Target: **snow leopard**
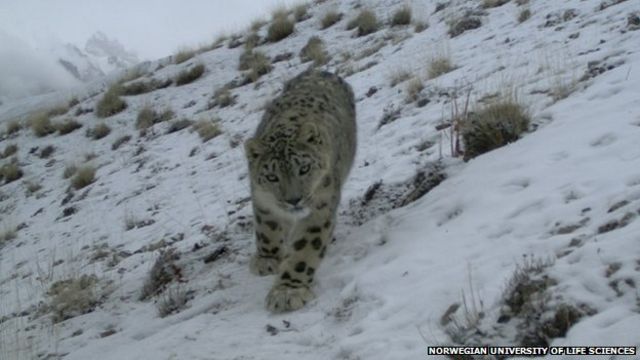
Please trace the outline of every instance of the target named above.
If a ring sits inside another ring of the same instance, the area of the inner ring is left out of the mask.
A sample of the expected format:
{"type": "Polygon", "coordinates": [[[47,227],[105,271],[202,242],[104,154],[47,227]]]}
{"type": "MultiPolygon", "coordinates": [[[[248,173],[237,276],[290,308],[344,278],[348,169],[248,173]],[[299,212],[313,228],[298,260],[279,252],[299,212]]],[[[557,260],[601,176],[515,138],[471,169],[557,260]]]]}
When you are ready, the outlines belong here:
{"type": "Polygon", "coordinates": [[[253,137],[245,141],[245,153],[248,161],[251,195],[254,217],[256,251],[250,261],[250,272],[260,275],[276,274],[275,281],[266,298],[266,308],[272,312],[285,312],[299,309],[315,297],[312,288],[314,276],[331,240],[336,221],[342,188],[352,167],[356,151],[356,113],[353,89],[340,77],[332,73],[311,69],[303,72],[286,83],[281,94],[268,104],[253,137]]]}

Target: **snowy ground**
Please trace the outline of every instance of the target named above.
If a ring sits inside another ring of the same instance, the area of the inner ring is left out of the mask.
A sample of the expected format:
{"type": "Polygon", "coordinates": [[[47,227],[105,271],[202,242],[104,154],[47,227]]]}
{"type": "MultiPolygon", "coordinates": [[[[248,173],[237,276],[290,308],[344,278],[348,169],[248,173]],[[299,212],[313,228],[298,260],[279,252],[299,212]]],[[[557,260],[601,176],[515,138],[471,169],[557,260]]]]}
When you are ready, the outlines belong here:
{"type": "MultiPolygon", "coordinates": [[[[504,327],[490,331],[501,311],[504,291],[517,266],[534,258],[549,262],[544,271],[555,283],[547,289],[549,309],[563,303],[590,309],[563,337],[551,339],[551,345],[640,345],[640,146],[640,60],[639,31],[629,31],[628,14],[640,11],[638,1],[624,1],[601,10],[601,0],[539,0],[530,2],[531,18],[519,24],[517,17],[523,7],[512,2],[484,11],[482,27],[449,39],[445,21],[468,8],[476,9],[480,1],[458,1],[436,14],[432,2],[413,1],[414,16],[431,24],[425,32],[415,33],[413,27],[389,28],[358,39],[344,26],[356,13],[351,2],[329,1],[311,8],[312,18],[297,24],[295,35],[278,43],[258,46],[271,57],[292,50],[292,59],[274,64],[274,70],[259,80],[259,86],[247,85],[232,90],[238,101],[233,107],[205,110],[213,91],[241,75],[236,69],[242,48],[218,48],[179,65],[169,64],[153,72],[154,78],[168,78],[198,60],[208,67],[204,76],[192,84],[125,98],[129,109],[106,120],[113,132],[97,142],[84,136],[84,128],[65,136],[34,137],[28,129],[0,144],[19,144],[18,158],[25,178],[0,187],[2,226],[8,229],[25,224],[0,251],[0,359],[424,359],[427,346],[452,343],[441,318],[452,304],[470,300],[485,316],[477,327],[492,335],[487,344],[511,344],[515,335],[504,327]],[[350,67],[362,70],[346,77],[357,97],[359,142],[357,160],[345,189],[335,244],[330,248],[316,279],[316,299],[300,311],[275,316],[265,311],[263,302],[272,280],[251,276],[247,267],[253,244],[246,165],[240,141],[251,135],[265,103],[280,91],[283,82],[304,69],[296,54],[313,33],[323,37],[333,58],[326,68],[333,71],[344,67],[341,53],[351,52],[350,67]],[[514,95],[527,105],[537,129],[519,141],[464,163],[450,154],[446,131],[435,130],[451,113],[451,93],[471,88],[473,101],[495,93],[514,95]],[[366,190],[378,180],[389,186],[410,181],[417,171],[440,159],[449,178],[417,201],[356,226],[352,214],[374,210],[358,207],[366,190]],[[48,315],[39,311],[49,300],[46,292],[55,281],[85,274],[97,276],[101,300],[95,311],[52,325],[48,315]],[[190,294],[186,310],[161,318],[156,305],[163,295],[147,301],[138,300],[143,283],[160,250],[172,247],[180,254],[181,282],[170,287],[190,294]],[[204,144],[188,129],[165,135],[166,124],[155,125],[154,134],[139,138],[134,126],[138,110],[147,103],[160,110],[168,105],[182,118],[220,117],[224,134],[204,144]],[[61,206],[69,183],[61,175],[67,163],[82,163],[86,153],[96,154],[97,180],[61,206]],[[401,69],[425,80],[422,96],[431,100],[423,107],[405,103],[405,82],[392,88],[389,79],[401,69]],[[432,80],[426,80],[427,62],[435,54],[448,54],[458,69],[432,80]],[[342,21],[327,30],[318,31],[318,18],[330,7],[346,13],[342,21]],[[379,128],[379,121],[390,104],[402,110],[399,119],[379,128]],[[57,148],[51,159],[42,159],[28,150],[52,144],[57,148]],[[26,195],[23,180],[39,182],[43,187],[35,195],[26,195]],[[127,133],[134,139],[114,151],[110,144],[127,133]],[[373,54],[358,60],[358,55],[381,41],[386,44],[373,54]],[[604,71],[582,79],[590,62],[604,71]],[[569,88],[568,97],[555,101],[552,93],[569,88]],[[126,230],[127,220],[152,224],[126,230]],[[202,261],[218,249],[223,253],[216,261],[202,261]],[[63,217],[63,209],[73,206],[76,214],[63,217]],[[372,86],[378,91],[366,97],[372,86]]],[[[376,0],[366,4],[385,20],[402,1],[376,0]]],[[[99,122],[92,113],[76,117],[88,128],[99,122]]],[[[0,107],[2,122],[17,114],[15,108],[0,107]]],[[[93,107],[100,95],[83,98],[79,107],[93,107]]]]}

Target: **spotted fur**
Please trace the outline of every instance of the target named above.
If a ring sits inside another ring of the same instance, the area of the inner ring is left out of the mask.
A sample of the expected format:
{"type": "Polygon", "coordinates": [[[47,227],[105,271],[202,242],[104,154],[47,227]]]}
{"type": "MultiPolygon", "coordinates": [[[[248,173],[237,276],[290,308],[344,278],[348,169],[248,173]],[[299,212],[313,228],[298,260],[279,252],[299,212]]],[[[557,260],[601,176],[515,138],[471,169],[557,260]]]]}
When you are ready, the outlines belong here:
{"type": "Polygon", "coordinates": [[[350,86],[335,74],[309,69],[288,82],[281,95],[269,104],[254,136],[245,143],[245,150],[248,161],[256,232],[256,253],[251,260],[250,267],[252,272],[259,275],[277,274],[275,282],[266,299],[266,307],[274,313],[299,309],[315,297],[311,289],[313,277],[331,239],[342,187],[352,166],[356,148],[356,130],[354,97],[350,86]]]}

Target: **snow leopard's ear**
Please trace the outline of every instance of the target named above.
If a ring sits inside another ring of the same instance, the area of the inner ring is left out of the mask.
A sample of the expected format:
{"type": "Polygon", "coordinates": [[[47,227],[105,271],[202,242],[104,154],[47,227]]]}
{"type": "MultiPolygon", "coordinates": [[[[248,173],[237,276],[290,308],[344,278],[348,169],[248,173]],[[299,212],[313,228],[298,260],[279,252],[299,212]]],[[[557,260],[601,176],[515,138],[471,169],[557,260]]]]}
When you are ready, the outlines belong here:
{"type": "Polygon", "coordinates": [[[316,124],[310,122],[306,122],[302,124],[299,130],[298,139],[300,142],[315,145],[319,145],[324,144],[325,140],[323,132],[320,130],[316,124]]]}
{"type": "Polygon", "coordinates": [[[264,147],[259,139],[251,138],[244,143],[245,152],[247,157],[250,161],[253,161],[257,159],[263,152],[264,147]]]}

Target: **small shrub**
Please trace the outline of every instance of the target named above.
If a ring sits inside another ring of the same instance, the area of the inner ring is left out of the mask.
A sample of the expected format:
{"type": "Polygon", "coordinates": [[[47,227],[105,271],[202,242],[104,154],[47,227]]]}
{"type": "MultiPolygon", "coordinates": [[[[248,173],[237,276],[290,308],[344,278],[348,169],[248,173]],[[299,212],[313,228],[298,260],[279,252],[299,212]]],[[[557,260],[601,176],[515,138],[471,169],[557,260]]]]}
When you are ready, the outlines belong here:
{"type": "Polygon", "coordinates": [[[53,322],[55,323],[63,321],[73,317],[88,313],[94,310],[98,303],[98,298],[96,291],[97,278],[95,276],[83,275],[78,278],[72,278],[56,282],[52,284],[47,293],[50,298],[49,305],[53,313],[53,322]]]}
{"type": "Polygon", "coordinates": [[[194,122],[188,119],[184,118],[183,119],[177,120],[173,122],[170,124],[168,129],[167,130],[167,134],[173,133],[184,129],[192,125],[193,123],[194,122]]]}
{"type": "Polygon", "coordinates": [[[55,147],[52,145],[47,145],[47,146],[43,148],[40,152],[39,157],[43,159],[46,159],[50,157],[55,151],[55,147]]]}
{"type": "Polygon", "coordinates": [[[73,164],[70,164],[66,166],[63,172],[63,178],[66,179],[67,179],[74,175],[77,171],[77,166],[73,164]]]}
{"type": "Polygon", "coordinates": [[[0,232],[0,247],[6,243],[17,238],[17,231],[14,229],[5,229],[4,231],[0,232]]]}
{"type": "Polygon", "coordinates": [[[441,57],[434,58],[429,61],[427,72],[429,79],[434,79],[455,69],[455,67],[451,61],[448,57],[443,56],[441,57]]]}
{"type": "Polygon", "coordinates": [[[86,136],[91,138],[95,140],[98,140],[103,138],[107,136],[111,132],[111,128],[107,125],[103,123],[101,123],[97,125],[92,129],[87,129],[86,134],[86,136]]]}
{"type": "Polygon", "coordinates": [[[429,27],[429,24],[425,21],[416,21],[414,25],[414,31],[417,33],[419,33],[423,31],[429,27]]]}
{"type": "Polygon", "coordinates": [[[196,51],[191,49],[182,49],[172,56],[174,64],[180,64],[192,58],[196,55],[196,51]]]}
{"type": "Polygon", "coordinates": [[[349,30],[357,27],[357,33],[358,37],[367,35],[375,32],[379,29],[379,24],[376,16],[374,12],[368,9],[364,9],[359,13],[357,17],[350,21],[346,28],[349,30]]]}
{"type": "Polygon", "coordinates": [[[260,37],[257,33],[253,32],[246,36],[245,40],[244,41],[244,45],[245,49],[252,49],[256,47],[259,43],[260,41],[260,37]]]}
{"type": "Polygon", "coordinates": [[[272,66],[268,57],[264,53],[257,51],[249,50],[241,55],[239,69],[242,70],[250,70],[246,75],[245,82],[255,82],[259,78],[264,75],[268,73],[272,70],[272,66]]]}
{"type": "Polygon", "coordinates": [[[46,113],[49,117],[53,117],[63,115],[67,113],[69,109],[70,108],[66,105],[62,105],[50,109],[46,111],[46,113]]]}
{"type": "Polygon", "coordinates": [[[165,317],[169,315],[174,314],[179,312],[185,308],[189,299],[188,292],[181,286],[174,286],[176,287],[171,287],[166,291],[161,294],[156,304],[157,309],[159,317],[165,317]]]}
{"type": "Polygon", "coordinates": [[[464,156],[465,160],[472,158],[515,141],[528,129],[530,118],[523,106],[511,100],[504,100],[488,105],[476,113],[472,113],[468,117],[462,124],[461,134],[465,148],[464,156]]]}
{"type": "Polygon", "coordinates": [[[126,109],[127,107],[127,103],[119,97],[122,91],[122,88],[120,84],[114,84],[107,90],[101,99],[97,103],[95,112],[97,116],[103,118],[112,116],[126,109]]]}
{"type": "Polygon", "coordinates": [[[391,23],[392,26],[396,26],[409,25],[411,22],[412,16],[412,12],[410,7],[405,5],[406,6],[403,6],[399,9],[395,11],[392,18],[391,23]]]}
{"type": "Polygon", "coordinates": [[[378,129],[395,121],[401,117],[402,111],[402,107],[396,107],[393,103],[389,103],[383,110],[383,116],[378,125],[378,129]]]}
{"type": "Polygon", "coordinates": [[[85,187],[89,185],[95,181],[95,176],[96,170],[93,166],[86,165],[78,168],[71,182],[72,186],[77,190],[85,187]]]}
{"type": "Polygon", "coordinates": [[[131,68],[126,70],[122,76],[118,81],[120,84],[132,81],[137,79],[145,75],[141,68],[131,68]]]}
{"type": "Polygon", "coordinates": [[[202,141],[202,142],[206,142],[219,135],[222,133],[218,125],[218,121],[206,120],[201,120],[193,125],[194,129],[196,130],[202,141]]]}
{"type": "Polygon", "coordinates": [[[15,144],[10,144],[6,146],[3,152],[1,157],[3,158],[7,158],[13,155],[17,152],[18,148],[19,147],[15,144]]]}
{"type": "Polygon", "coordinates": [[[239,47],[243,43],[241,34],[235,34],[231,36],[230,37],[227,47],[230,49],[233,49],[239,47]]]}
{"type": "Polygon", "coordinates": [[[159,113],[149,106],[144,106],[138,113],[136,124],[136,128],[140,130],[146,129],[158,123],[166,121],[174,117],[175,113],[169,108],[165,109],[162,113],[159,113]]]}
{"type": "Polygon", "coordinates": [[[275,16],[271,24],[268,29],[267,36],[267,40],[270,42],[277,42],[287,37],[293,33],[295,27],[294,23],[285,16],[275,16]]]}
{"type": "Polygon", "coordinates": [[[175,80],[176,86],[180,86],[188,84],[198,79],[204,74],[205,70],[205,66],[202,64],[198,64],[188,69],[183,71],[178,74],[175,80]]]}
{"type": "Polygon", "coordinates": [[[30,118],[28,122],[32,130],[37,137],[42,137],[46,136],[55,132],[56,130],[55,126],[51,123],[50,118],[46,113],[38,113],[30,118]]]}
{"type": "Polygon", "coordinates": [[[326,12],[323,16],[321,20],[321,29],[326,29],[330,27],[341,20],[343,16],[342,14],[336,11],[331,10],[331,11],[326,12]]]}
{"type": "Polygon", "coordinates": [[[308,12],[309,4],[299,4],[293,8],[294,20],[295,18],[296,22],[300,22],[305,20],[311,17],[309,13],[308,12]]]}
{"type": "Polygon", "coordinates": [[[31,181],[25,181],[26,192],[27,196],[29,196],[37,192],[41,189],[42,189],[42,185],[39,183],[31,181]]]}
{"type": "Polygon", "coordinates": [[[302,62],[314,61],[314,66],[320,66],[325,64],[329,61],[329,57],[324,45],[323,41],[317,36],[312,36],[308,41],[306,45],[302,48],[299,55],[302,62]]]}
{"type": "Polygon", "coordinates": [[[393,87],[411,78],[413,74],[405,70],[401,69],[393,72],[390,77],[390,86],[393,87]]]}
{"type": "Polygon", "coordinates": [[[421,79],[417,78],[413,78],[407,85],[406,90],[407,95],[406,100],[408,102],[413,102],[417,100],[420,93],[424,88],[424,85],[421,79]]]}
{"type": "Polygon", "coordinates": [[[122,85],[122,95],[131,96],[143,94],[170,86],[173,82],[170,78],[163,81],[155,79],[150,80],[146,81],[143,80],[137,81],[127,85],[122,85]]]}
{"type": "Polygon", "coordinates": [[[175,280],[180,280],[181,274],[181,270],[175,263],[180,257],[178,253],[176,253],[175,249],[169,249],[165,251],[162,251],[154,263],[144,284],[141,292],[139,298],[140,301],[145,301],[151,297],[159,294],[164,291],[168,284],[175,280]]]}
{"type": "Polygon", "coordinates": [[[151,127],[157,121],[155,121],[158,116],[157,112],[154,109],[147,105],[140,109],[137,116],[136,125],[136,129],[145,129],[151,127]]]}
{"type": "Polygon", "coordinates": [[[81,124],[75,120],[70,118],[69,118],[54,126],[57,128],[59,135],[65,135],[70,133],[82,127],[82,124],[81,124]]]}
{"type": "Polygon", "coordinates": [[[459,18],[455,19],[449,23],[449,28],[448,32],[451,37],[456,37],[460,35],[466,31],[471,30],[478,28],[482,26],[482,22],[479,18],[469,14],[467,14],[459,18]]]}
{"type": "Polygon", "coordinates": [[[129,135],[124,135],[116,140],[112,145],[112,150],[116,150],[121,146],[131,140],[131,136],[129,135]]]}
{"type": "Polygon", "coordinates": [[[19,179],[23,176],[23,172],[17,163],[18,162],[12,162],[2,166],[0,169],[0,178],[4,178],[5,184],[15,181],[19,179]]]}
{"type": "Polygon", "coordinates": [[[531,10],[527,8],[520,11],[518,18],[518,20],[520,23],[524,22],[530,18],[531,16],[531,10]]]}
{"type": "Polygon", "coordinates": [[[492,8],[501,6],[509,2],[511,0],[483,0],[482,5],[483,8],[492,8]]]}
{"type": "Polygon", "coordinates": [[[252,21],[250,25],[250,30],[253,32],[257,32],[267,23],[265,20],[261,19],[256,19],[252,21]]]}
{"type": "Polygon", "coordinates": [[[22,126],[19,121],[15,120],[11,120],[13,121],[9,121],[6,126],[6,132],[8,135],[12,135],[18,132],[22,129],[22,126]]]}
{"type": "Polygon", "coordinates": [[[236,101],[234,97],[228,87],[224,86],[214,92],[213,99],[209,106],[211,107],[218,106],[222,108],[234,105],[236,101]]]}

